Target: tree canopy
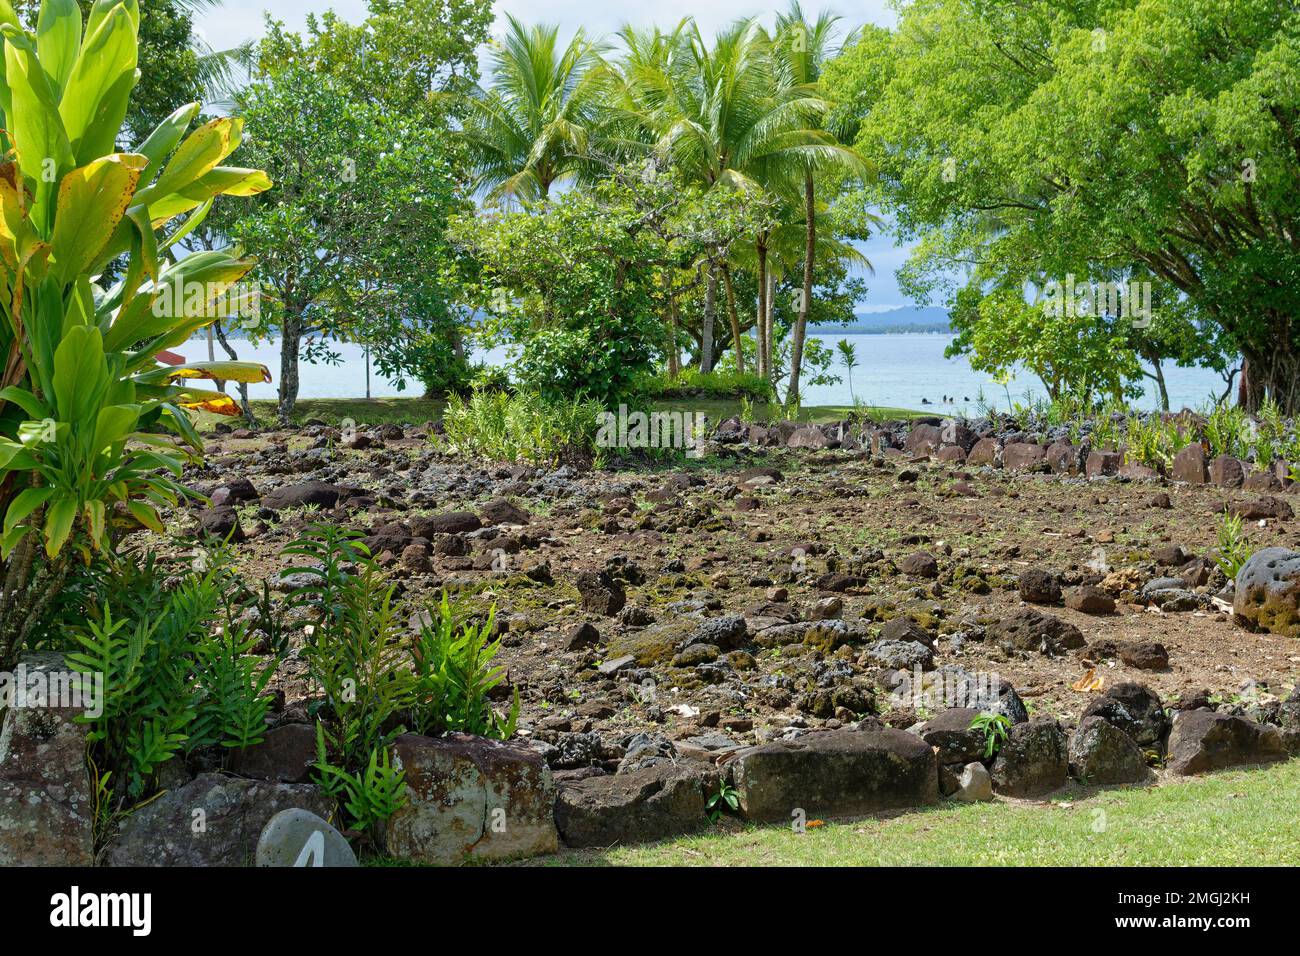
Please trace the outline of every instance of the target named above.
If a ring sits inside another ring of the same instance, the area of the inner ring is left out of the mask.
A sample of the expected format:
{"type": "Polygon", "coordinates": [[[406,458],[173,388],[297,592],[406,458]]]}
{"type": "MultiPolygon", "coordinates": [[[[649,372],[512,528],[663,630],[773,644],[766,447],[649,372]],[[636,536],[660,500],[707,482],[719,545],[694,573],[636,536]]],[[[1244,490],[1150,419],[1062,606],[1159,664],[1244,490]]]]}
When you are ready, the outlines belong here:
{"type": "Polygon", "coordinates": [[[1009,353],[1025,359],[1038,341],[1063,365],[1072,336],[1095,356],[1082,367],[1096,372],[1114,356],[1139,355],[1221,364],[1223,347],[1245,355],[1249,403],[1271,394],[1284,409],[1300,408],[1300,343],[1296,283],[1300,266],[1300,10],[1271,0],[1103,0],[1004,2],[917,0],[903,9],[897,31],[871,29],[828,69],[827,85],[860,128],[856,145],[881,173],[860,197],[893,213],[900,237],[917,243],[905,277],[917,297],[939,296],[954,306],[960,347],[990,357],[989,338],[1019,338],[1009,353]],[[1153,281],[1161,295],[1153,308],[1185,318],[1166,343],[1135,332],[1126,316],[1091,317],[1073,332],[1053,325],[1055,348],[1041,342],[1042,322],[1025,307],[1048,282],[1069,276],[1083,282],[1114,278],[1153,281]]]}

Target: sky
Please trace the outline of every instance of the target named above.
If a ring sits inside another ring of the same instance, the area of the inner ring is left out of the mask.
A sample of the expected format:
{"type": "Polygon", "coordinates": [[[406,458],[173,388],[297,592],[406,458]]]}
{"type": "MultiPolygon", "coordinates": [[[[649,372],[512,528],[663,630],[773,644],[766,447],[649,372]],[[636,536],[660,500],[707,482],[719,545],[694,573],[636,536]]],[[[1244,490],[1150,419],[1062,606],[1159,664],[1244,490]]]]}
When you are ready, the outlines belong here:
{"type": "MultiPolygon", "coordinates": [[[[693,16],[707,36],[738,17],[756,16],[770,21],[776,9],[785,9],[786,0],[616,0],[501,0],[494,5],[497,16],[494,32],[500,32],[507,12],[526,22],[558,23],[568,33],[582,26],[589,35],[607,35],[625,24],[670,26],[687,16],[693,16]]],[[[200,15],[196,24],[202,38],[214,49],[226,49],[261,35],[266,10],[295,30],[302,27],[308,12],[332,9],[342,18],[355,23],[365,18],[366,0],[224,0],[220,7],[200,15]]],[[[898,289],[894,272],[903,264],[908,251],[881,235],[860,246],[876,271],[867,277],[868,293],[858,306],[860,312],[880,311],[912,304],[898,289]]],[[[803,0],[803,7],[812,14],[826,7],[844,15],[847,26],[868,22],[891,27],[896,20],[886,0],[803,0]]]]}

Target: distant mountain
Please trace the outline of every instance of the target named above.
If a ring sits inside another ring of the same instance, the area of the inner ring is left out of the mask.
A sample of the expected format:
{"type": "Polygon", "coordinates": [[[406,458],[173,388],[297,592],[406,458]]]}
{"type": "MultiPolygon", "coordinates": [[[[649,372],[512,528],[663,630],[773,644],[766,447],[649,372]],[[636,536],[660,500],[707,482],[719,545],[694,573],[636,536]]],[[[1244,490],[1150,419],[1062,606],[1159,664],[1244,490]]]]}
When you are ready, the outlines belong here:
{"type": "Polygon", "coordinates": [[[940,307],[926,307],[908,306],[878,312],[866,313],[857,313],[855,322],[850,324],[820,325],[815,326],[815,333],[821,335],[850,334],[917,333],[950,332],[947,310],[940,307]]]}

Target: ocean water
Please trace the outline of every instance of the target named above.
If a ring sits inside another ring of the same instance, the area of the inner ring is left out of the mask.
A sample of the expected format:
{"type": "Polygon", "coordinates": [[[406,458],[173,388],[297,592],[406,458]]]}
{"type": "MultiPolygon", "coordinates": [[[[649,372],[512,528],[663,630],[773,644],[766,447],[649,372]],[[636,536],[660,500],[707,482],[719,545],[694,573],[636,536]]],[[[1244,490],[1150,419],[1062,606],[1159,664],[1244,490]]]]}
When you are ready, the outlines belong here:
{"type": "MultiPolygon", "coordinates": [[[[818,336],[831,349],[841,337],[855,344],[859,365],[852,372],[852,388],[843,367],[833,369],[842,379],[838,384],[805,387],[804,405],[850,405],[854,395],[867,404],[934,411],[938,414],[975,415],[981,389],[986,400],[1005,410],[1009,399],[1021,402],[1046,395],[1040,380],[1028,373],[1018,374],[1005,389],[985,373],[973,370],[965,358],[945,358],[944,351],[952,336],[935,334],[884,334],[876,335],[818,336]],[[955,401],[944,405],[943,396],[952,397],[955,401]]],[[[366,365],[362,346],[336,342],[332,347],[344,360],[337,366],[301,364],[300,371],[300,398],[343,398],[364,396],[366,365]]],[[[1222,379],[1210,370],[1168,367],[1164,370],[1172,408],[1198,407],[1225,389],[1222,379]]],[[[239,340],[232,342],[241,360],[262,361],[278,380],[279,354],[277,343],[265,343],[255,348],[239,340]]],[[[419,396],[421,385],[410,381],[402,392],[371,369],[371,395],[375,397],[419,396]]],[[[181,352],[191,361],[207,359],[207,342],[193,339],[181,352]]],[[[508,359],[505,348],[474,354],[473,360],[497,366],[508,359]]],[[[250,385],[252,398],[275,399],[276,383],[250,385]]],[[[1159,407],[1153,382],[1148,382],[1145,397],[1136,404],[1145,410],[1159,407]]],[[[225,358],[218,344],[217,359],[225,358]]]]}

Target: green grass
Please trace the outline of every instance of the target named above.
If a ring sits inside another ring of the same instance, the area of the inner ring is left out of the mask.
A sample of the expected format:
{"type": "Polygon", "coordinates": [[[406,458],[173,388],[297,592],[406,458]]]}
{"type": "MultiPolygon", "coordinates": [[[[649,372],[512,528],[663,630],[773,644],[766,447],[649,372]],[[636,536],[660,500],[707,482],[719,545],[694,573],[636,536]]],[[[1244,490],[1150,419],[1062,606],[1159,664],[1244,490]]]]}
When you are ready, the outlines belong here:
{"type": "Polygon", "coordinates": [[[941,806],[882,819],[836,822],[797,835],[787,827],[750,827],[730,832],[717,828],[657,845],[571,852],[532,862],[543,865],[691,866],[840,866],[929,865],[966,866],[1293,865],[1300,854],[1300,830],[1295,823],[1296,794],[1300,789],[1300,759],[1265,768],[1216,774],[1148,788],[1081,792],[1045,804],[1003,803],[941,806]]]}
{"type": "MultiPolygon", "coordinates": [[[[440,399],[402,398],[368,399],[302,399],[296,405],[294,420],[300,422],[315,418],[334,425],[348,417],[361,426],[392,422],[417,424],[441,418],[446,403],[440,399]]],[[[741,402],[731,399],[679,398],[657,402],[654,408],[670,411],[705,413],[713,423],[741,413],[741,402]]],[[[799,420],[820,423],[843,420],[855,410],[850,406],[808,406],[800,409],[799,420]]],[[[922,416],[924,412],[888,407],[871,407],[864,409],[872,420],[907,419],[922,416]]],[[[259,423],[268,426],[275,422],[276,402],[272,400],[254,400],[251,404],[259,423]]],[[[754,405],[754,415],[759,420],[775,420],[783,417],[780,406],[754,405]]]]}
{"type": "MultiPolygon", "coordinates": [[[[440,399],[412,398],[401,397],[368,399],[304,399],[297,402],[293,419],[299,423],[313,418],[335,425],[346,417],[363,426],[390,423],[418,424],[441,418],[446,403],[440,399]]],[[[255,400],[250,403],[259,422],[269,426],[275,422],[277,402],[271,400],[255,400]]]]}

